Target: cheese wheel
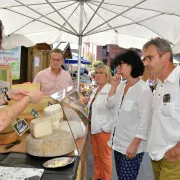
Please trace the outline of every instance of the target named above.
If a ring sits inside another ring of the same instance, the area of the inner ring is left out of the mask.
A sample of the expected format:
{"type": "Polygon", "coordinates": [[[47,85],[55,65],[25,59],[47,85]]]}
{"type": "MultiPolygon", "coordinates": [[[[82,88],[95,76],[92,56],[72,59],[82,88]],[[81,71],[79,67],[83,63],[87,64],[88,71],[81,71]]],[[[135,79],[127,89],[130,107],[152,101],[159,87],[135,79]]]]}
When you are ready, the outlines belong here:
{"type": "Polygon", "coordinates": [[[72,135],[70,132],[59,130],[57,130],[57,129],[53,131],[53,134],[36,139],[30,134],[27,138],[26,143],[26,147],[27,153],[34,156],[43,157],[52,157],[64,155],[69,153],[75,150],[76,148],[76,146],[72,135]]]}
{"type": "Polygon", "coordinates": [[[4,145],[9,144],[19,139],[19,136],[18,135],[15,131],[10,133],[4,134],[0,134],[0,145],[4,145]]]}
{"type": "MultiPolygon", "coordinates": [[[[13,124],[14,120],[10,125],[7,126],[4,130],[0,131],[0,134],[4,134],[13,132],[14,130],[11,124],[13,124]]],[[[0,107],[0,111],[7,106],[5,105],[1,106],[0,107]]]]}
{"type": "Polygon", "coordinates": [[[59,122],[61,118],[62,120],[63,116],[63,112],[61,107],[60,104],[56,104],[49,106],[44,109],[44,115],[49,116],[51,116],[52,120],[52,123],[53,129],[57,129],[59,126],[59,122]]]}
{"type": "Polygon", "coordinates": [[[49,135],[53,133],[52,128],[52,126],[51,117],[50,117],[46,116],[48,117],[43,117],[32,120],[30,124],[30,131],[33,136],[33,137],[38,138],[49,135]]]}

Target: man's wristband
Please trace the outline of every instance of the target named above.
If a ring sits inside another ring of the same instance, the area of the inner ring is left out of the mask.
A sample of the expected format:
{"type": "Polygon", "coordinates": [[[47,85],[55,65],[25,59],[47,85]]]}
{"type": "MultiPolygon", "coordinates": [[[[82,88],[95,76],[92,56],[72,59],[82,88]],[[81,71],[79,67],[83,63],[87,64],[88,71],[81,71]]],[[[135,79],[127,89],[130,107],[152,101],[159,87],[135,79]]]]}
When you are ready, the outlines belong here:
{"type": "Polygon", "coordinates": [[[4,94],[4,95],[9,102],[11,100],[7,94],[6,90],[4,94]]]}

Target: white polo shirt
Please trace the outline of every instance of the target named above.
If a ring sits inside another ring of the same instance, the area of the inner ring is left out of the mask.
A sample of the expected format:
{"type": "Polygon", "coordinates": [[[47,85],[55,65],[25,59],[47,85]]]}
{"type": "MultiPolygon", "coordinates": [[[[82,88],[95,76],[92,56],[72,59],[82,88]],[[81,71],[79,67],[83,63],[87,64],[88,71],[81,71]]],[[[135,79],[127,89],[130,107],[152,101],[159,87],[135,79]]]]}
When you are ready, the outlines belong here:
{"type": "Polygon", "coordinates": [[[163,83],[159,81],[157,86],[156,89],[153,102],[153,108],[152,125],[148,146],[149,152],[152,159],[157,161],[162,159],[163,158],[165,153],[171,148],[175,146],[180,140],[180,66],[177,66],[171,73],[163,83]],[[163,103],[163,97],[167,96],[171,97],[170,98],[170,102],[168,102],[165,99],[163,103]]]}
{"type": "Polygon", "coordinates": [[[110,97],[108,97],[108,102],[109,108],[115,106],[115,111],[116,113],[114,114],[115,122],[113,130],[111,134],[111,138],[107,144],[115,150],[123,154],[125,154],[127,149],[135,137],[142,139],[137,152],[138,153],[147,151],[147,141],[151,124],[152,116],[152,107],[153,95],[149,87],[144,81],[140,79],[135,85],[129,88],[122,102],[122,98],[124,90],[124,89],[126,85],[126,81],[121,82],[121,83],[118,87],[114,96],[110,97]]]}

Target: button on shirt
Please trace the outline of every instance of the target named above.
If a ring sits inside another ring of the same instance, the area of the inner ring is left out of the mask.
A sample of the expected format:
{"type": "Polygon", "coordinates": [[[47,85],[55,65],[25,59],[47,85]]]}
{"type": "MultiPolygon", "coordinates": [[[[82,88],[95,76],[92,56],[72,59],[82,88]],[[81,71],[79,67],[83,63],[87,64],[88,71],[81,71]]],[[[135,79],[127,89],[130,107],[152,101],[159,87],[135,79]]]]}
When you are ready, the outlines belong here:
{"type": "Polygon", "coordinates": [[[165,153],[171,148],[175,146],[180,140],[180,66],[177,66],[171,73],[163,83],[159,81],[155,92],[153,103],[152,129],[151,130],[150,137],[148,145],[150,155],[152,159],[157,161],[162,159],[163,158],[165,153]],[[169,97],[170,98],[165,98],[165,97],[169,97]]]}
{"type": "Polygon", "coordinates": [[[126,81],[121,82],[121,83],[118,87],[114,96],[110,97],[108,97],[108,103],[110,107],[112,107],[114,103],[116,109],[115,110],[116,113],[114,115],[115,119],[115,123],[114,130],[112,130],[111,137],[108,143],[108,145],[114,149],[115,150],[123,154],[126,154],[126,151],[131,143],[135,137],[142,139],[137,152],[138,153],[147,151],[147,141],[149,133],[149,129],[151,124],[152,114],[152,105],[153,95],[149,87],[143,80],[139,80],[135,85],[129,88],[127,92],[122,101],[122,99],[124,91],[126,85],[126,81]]]}
{"type": "Polygon", "coordinates": [[[38,73],[37,74],[34,79],[33,83],[40,83],[40,87],[42,92],[44,92],[45,95],[51,95],[61,90],[62,89],[67,88],[69,86],[73,86],[72,78],[71,77],[69,73],[61,68],[61,69],[60,73],[56,76],[56,74],[52,72],[51,67],[48,68],[43,70],[38,73]]]}

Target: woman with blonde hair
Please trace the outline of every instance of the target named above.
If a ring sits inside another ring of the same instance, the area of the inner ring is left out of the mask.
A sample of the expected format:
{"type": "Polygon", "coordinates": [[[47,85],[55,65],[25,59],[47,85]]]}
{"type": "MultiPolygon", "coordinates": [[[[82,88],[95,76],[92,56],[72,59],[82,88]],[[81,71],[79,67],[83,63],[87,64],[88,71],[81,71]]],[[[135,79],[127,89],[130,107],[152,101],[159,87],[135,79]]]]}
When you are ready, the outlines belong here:
{"type": "Polygon", "coordinates": [[[108,94],[111,88],[110,82],[111,80],[111,76],[110,69],[108,66],[104,65],[99,65],[95,70],[95,79],[98,86],[96,89],[94,89],[90,97],[90,98],[83,99],[85,103],[88,103],[88,110],[90,127],[91,135],[91,141],[92,151],[94,158],[94,173],[93,180],[101,179],[106,180],[110,180],[112,175],[112,158],[111,149],[107,144],[108,140],[109,140],[112,128],[113,118],[113,112],[112,108],[111,111],[107,106],[107,100],[108,94]]]}

